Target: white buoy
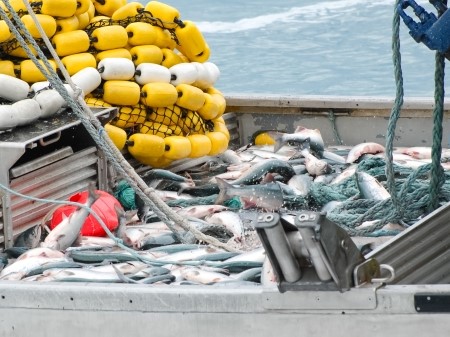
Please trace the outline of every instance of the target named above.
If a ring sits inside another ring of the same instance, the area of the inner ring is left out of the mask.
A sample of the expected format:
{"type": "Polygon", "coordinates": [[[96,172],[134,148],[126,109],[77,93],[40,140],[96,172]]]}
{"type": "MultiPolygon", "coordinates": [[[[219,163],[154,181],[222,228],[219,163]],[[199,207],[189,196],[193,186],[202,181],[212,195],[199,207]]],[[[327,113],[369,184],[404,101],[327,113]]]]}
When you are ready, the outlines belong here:
{"type": "Polygon", "coordinates": [[[41,115],[41,111],[39,103],[33,99],[25,99],[11,104],[15,111],[15,117],[17,120],[17,126],[27,125],[32,123],[38,119],[41,115]]]}
{"type": "Polygon", "coordinates": [[[100,74],[96,68],[92,67],[86,67],[71,76],[71,79],[74,84],[83,91],[86,96],[101,85],[102,79],[100,74]]]}
{"type": "Polygon", "coordinates": [[[196,66],[191,63],[179,63],[169,68],[171,75],[171,82],[169,82],[175,86],[179,84],[190,84],[194,83],[197,79],[198,75],[196,66]]]}
{"type": "Polygon", "coordinates": [[[11,105],[0,105],[0,131],[3,131],[11,129],[17,126],[17,118],[15,117],[16,113],[16,109],[11,105]]]}
{"type": "Polygon", "coordinates": [[[28,95],[30,91],[30,87],[28,83],[18,78],[3,74],[0,74],[0,97],[13,102],[19,101],[25,99],[28,95]]]}
{"type": "Polygon", "coordinates": [[[197,77],[196,81],[191,85],[193,85],[201,89],[207,89],[211,87],[213,83],[213,80],[211,75],[207,67],[204,66],[204,64],[197,62],[191,62],[197,69],[197,77]]]}
{"type": "Polygon", "coordinates": [[[36,82],[31,85],[30,90],[36,94],[39,91],[48,88],[50,86],[50,82],[48,81],[38,81],[40,82],[36,82]]]}
{"type": "Polygon", "coordinates": [[[215,63],[210,62],[207,62],[203,63],[204,66],[207,70],[210,76],[210,79],[212,83],[212,86],[215,86],[214,85],[219,78],[220,76],[220,71],[218,67],[215,63]]]}
{"type": "Polygon", "coordinates": [[[105,58],[98,63],[97,68],[98,72],[103,80],[131,80],[135,74],[135,67],[134,63],[130,59],[122,58],[105,58]]]}
{"type": "Polygon", "coordinates": [[[47,118],[55,114],[67,104],[66,100],[54,89],[44,90],[39,92],[34,96],[34,100],[39,104],[40,108],[40,118],[47,118]]]}
{"type": "Polygon", "coordinates": [[[171,75],[169,69],[161,65],[156,64],[152,63],[141,63],[136,67],[135,78],[136,82],[141,85],[144,85],[148,83],[160,82],[161,83],[170,83],[171,75]]]}

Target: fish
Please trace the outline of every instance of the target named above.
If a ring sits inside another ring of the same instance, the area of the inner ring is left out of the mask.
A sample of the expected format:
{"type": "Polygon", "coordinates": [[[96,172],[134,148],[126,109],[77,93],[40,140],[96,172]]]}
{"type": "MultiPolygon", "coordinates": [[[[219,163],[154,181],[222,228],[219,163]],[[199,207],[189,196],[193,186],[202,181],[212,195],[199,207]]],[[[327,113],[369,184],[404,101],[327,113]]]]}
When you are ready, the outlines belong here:
{"type": "Polygon", "coordinates": [[[200,218],[198,219],[204,218],[209,215],[226,210],[229,208],[221,205],[217,205],[213,204],[215,205],[202,205],[188,206],[177,211],[175,212],[184,217],[190,216],[191,217],[200,218]]]}
{"type": "Polygon", "coordinates": [[[296,174],[294,170],[290,164],[284,161],[276,159],[269,159],[260,162],[255,165],[244,173],[242,177],[238,179],[231,182],[231,184],[236,185],[249,185],[253,184],[257,182],[261,179],[268,173],[277,173],[284,177],[286,181],[296,174]]]}
{"type": "Polygon", "coordinates": [[[36,225],[26,230],[19,235],[16,239],[13,246],[20,247],[35,248],[39,246],[41,239],[42,230],[42,226],[40,225],[36,225]]]}
{"type": "Polygon", "coordinates": [[[352,164],[343,171],[330,182],[330,185],[336,185],[341,183],[347,179],[354,176],[356,172],[357,168],[357,164],[352,164]]]}
{"type": "Polygon", "coordinates": [[[54,262],[68,262],[69,260],[64,257],[59,257],[53,258],[38,256],[34,256],[21,260],[17,260],[13,263],[5,267],[0,273],[0,280],[19,280],[26,276],[29,272],[47,263],[54,262]]]}
{"type": "Polygon", "coordinates": [[[346,163],[353,163],[357,161],[362,155],[367,154],[375,154],[383,152],[385,152],[385,147],[377,143],[371,142],[364,142],[366,143],[361,143],[353,147],[349,152],[346,159],[346,163]]]}
{"type": "Polygon", "coordinates": [[[206,217],[205,221],[212,224],[218,224],[223,226],[232,233],[234,238],[238,240],[242,240],[244,236],[244,226],[242,220],[239,215],[235,212],[231,211],[223,211],[221,212],[212,214],[206,217]]]}
{"type": "MultiPolygon", "coordinates": [[[[69,216],[64,218],[47,236],[41,246],[58,250],[63,251],[70,247],[77,239],[80,235],[81,229],[86,219],[90,213],[86,208],[79,207],[69,216]]],[[[99,197],[99,196],[94,189],[94,184],[89,184],[88,191],[88,198],[84,205],[85,207],[90,208],[99,197]]]]}
{"type": "Polygon", "coordinates": [[[26,259],[34,257],[53,258],[60,258],[64,257],[64,253],[61,252],[47,247],[35,247],[37,248],[30,249],[28,250],[17,258],[17,261],[26,259]]]}
{"type": "Polygon", "coordinates": [[[183,268],[181,271],[181,275],[185,280],[197,282],[203,284],[210,284],[219,282],[235,280],[231,277],[217,272],[208,271],[197,268],[188,267],[190,268],[183,268]]]}
{"type": "Polygon", "coordinates": [[[320,131],[317,129],[309,129],[302,126],[298,126],[293,133],[289,134],[290,133],[268,132],[268,133],[275,141],[274,148],[274,152],[278,152],[285,144],[290,143],[299,144],[303,144],[308,138],[311,145],[311,149],[316,152],[321,154],[324,150],[324,142],[321,135],[320,131]]]}
{"type": "Polygon", "coordinates": [[[306,196],[308,195],[313,181],[313,179],[311,176],[304,174],[300,174],[302,175],[296,175],[292,177],[291,178],[288,182],[288,185],[296,191],[297,191],[297,195],[306,196]]]}
{"type": "Polygon", "coordinates": [[[326,161],[316,158],[310,151],[310,143],[309,139],[305,139],[303,143],[301,152],[305,159],[305,163],[306,169],[310,175],[314,176],[318,176],[328,174],[332,172],[332,168],[326,161]]]}
{"type": "Polygon", "coordinates": [[[356,173],[356,177],[357,185],[361,194],[365,199],[383,200],[387,199],[391,197],[389,192],[385,189],[377,179],[367,173],[358,171],[356,173]]]}
{"type": "Polygon", "coordinates": [[[279,210],[283,205],[283,196],[282,191],[279,185],[275,183],[270,183],[262,185],[240,186],[235,186],[223,180],[218,178],[217,183],[220,191],[216,199],[215,204],[222,204],[227,200],[237,196],[243,204],[242,208],[246,209],[254,207],[261,208],[268,211],[272,211],[279,210]]]}

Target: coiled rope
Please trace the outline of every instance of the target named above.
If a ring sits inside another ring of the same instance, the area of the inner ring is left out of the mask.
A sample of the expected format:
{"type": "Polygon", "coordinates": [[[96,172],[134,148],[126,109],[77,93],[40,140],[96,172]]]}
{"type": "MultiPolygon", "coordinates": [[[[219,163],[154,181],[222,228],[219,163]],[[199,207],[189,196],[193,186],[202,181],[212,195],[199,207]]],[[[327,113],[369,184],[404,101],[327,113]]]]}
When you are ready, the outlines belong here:
{"type": "Polygon", "coordinates": [[[22,0],[40,33],[45,44],[58,66],[65,80],[75,92],[76,100],[70,96],[58,74],[54,71],[44,53],[29,32],[8,0],[2,1],[15,23],[12,22],[4,8],[0,6],[0,15],[16,38],[28,56],[49,81],[54,89],[65,99],[68,105],[77,116],[90,135],[105,155],[114,168],[130,185],[143,200],[171,230],[180,241],[185,241],[175,228],[175,224],[179,224],[184,229],[190,232],[199,240],[230,251],[237,251],[234,248],[210,236],[203,234],[182,217],[176,213],[157,196],[153,188],[149,188],[126,160],[108,137],[102,125],[89,108],[81,95],[81,90],[75,86],[39,22],[28,1],[22,0]],[[31,50],[30,45],[35,50],[42,63],[38,59],[31,50]],[[29,42],[25,42],[24,36],[29,42]]]}

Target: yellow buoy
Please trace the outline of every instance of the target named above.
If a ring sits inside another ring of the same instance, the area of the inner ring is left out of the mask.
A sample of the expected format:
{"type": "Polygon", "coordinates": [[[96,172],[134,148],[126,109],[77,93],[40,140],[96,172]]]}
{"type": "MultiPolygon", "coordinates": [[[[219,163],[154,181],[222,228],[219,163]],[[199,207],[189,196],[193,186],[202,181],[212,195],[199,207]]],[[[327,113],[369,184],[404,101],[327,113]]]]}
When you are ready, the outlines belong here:
{"type": "Polygon", "coordinates": [[[144,165],[147,165],[153,168],[164,168],[169,166],[173,161],[169,159],[162,156],[163,157],[144,157],[134,156],[134,158],[144,165]]]}
{"type": "Polygon", "coordinates": [[[159,19],[164,23],[176,23],[179,19],[180,15],[179,11],[175,8],[171,6],[161,2],[157,1],[150,1],[146,4],[145,9],[145,11],[147,11],[151,13],[154,17],[159,19]]]}
{"type": "Polygon", "coordinates": [[[227,128],[225,123],[223,120],[223,118],[217,118],[212,120],[213,124],[213,131],[222,133],[226,136],[228,140],[230,140],[230,136],[228,128],[227,128]]]}
{"type": "Polygon", "coordinates": [[[218,112],[216,117],[218,117],[222,116],[225,111],[226,107],[226,102],[225,98],[221,94],[217,94],[213,93],[214,94],[211,94],[212,99],[215,101],[218,107],[218,112]]]}
{"type": "MultiPolygon", "coordinates": [[[[46,35],[51,38],[56,32],[57,27],[56,20],[52,16],[41,14],[36,14],[36,17],[40,25],[44,31],[46,35]]],[[[41,35],[37,28],[35,23],[32,17],[28,14],[21,17],[21,20],[32,36],[34,38],[41,38],[41,35]]]]}
{"type": "Polygon", "coordinates": [[[182,128],[183,132],[186,134],[201,134],[205,133],[205,125],[203,119],[199,116],[197,112],[193,111],[188,111],[184,109],[182,109],[182,113],[181,117],[178,122],[177,125],[182,128]]]}
{"type": "Polygon", "coordinates": [[[113,125],[109,124],[111,123],[106,123],[108,124],[105,124],[104,128],[110,138],[114,144],[119,150],[123,149],[126,143],[127,139],[127,135],[125,131],[123,129],[113,125]]]}
{"type": "Polygon", "coordinates": [[[95,7],[92,1],[88,1],[90,2],[89,7],[87,13],[89,14],[90,22],[92,21],[92,20],[95,16],[95,7]]]}
{"type": "Polygon", "coordinates": [[[100,52],[95,55],[96,61],[99,62],[106,58],[124,58],[130,60],[132,60],[132,56],[129,50],[125,48],[115,48],[117,49],[113,49],[102,51],[100,52]]]}
{"type": "Polygon", "coordinates": [[[77,0],[77,8],[75,12],[75,15],[78,16],[80,15],[88,12],[92,2],[91,0],[77,0]]]}
{"type": "Polygon", "coordinates": [[[111,18],[114,20],[123,20],[129,18],[133,18],[137,15],[144,10],[144,6],[141,3],[137,2],[130,2],[125,5],[117,9],[113,14],[111,18]]]}
{"type": "MultiPolygon", "coordinates": [[[[34,63],[32,60],[24,60],[20,62],[20,79],[21,79],[26,82],[31,83],[42,81],[46,80],[47,78],[46,77],[41,71],[34,63]]],[[[48,60],[54,72],[57,69],[56,64],[53,60],[48,60]]],[[[39,62],[45,70],[45,66],[43,62],[44,61],[39,61],[39,62]]]]}
{"type": "Polygon", "coordinates": [[[118,115],[110,122],[111,124],[124,129],[134,127],[143,123],[146,121],[146,115],[147,115],[145,106],[139,104],[134,106],[118,106],[118,115]]]}
{"type": "MultiPolygon", "coordinates": [[[[27,12],[27,10],[26,6],[23,1],[24,0],[10,0],[9,2],[11,6],[15,12],[27,12]]],[[[4,10],[5,12],[10,13],[4,4],[2,0],[0,3],[0,5],[4,10]]],[[[30,2],[31,4],[31,1],[30,2]]]]}
{"type": "Polygon", "coordinates": [[[163,58],[160,64],[168,68],[169,68],[177,64],[182,63],[184,62],[182,58],[177,53],[170,49],[166,48],[162,48],[161,50],[163,54],[163,58]]]}
{"type": "Polygon", "coordinates": [[[158,35],[157,31],[157,27],[154,26],[148,23],[142,22],[134,22],[127,25],[126,29],[128,36],[128,43],[133,46],[146,45],[154,45],[157,39],[158,35]]]}
{"type": "Polygon", "coordinates": [[[159,82],[152,82],[144,85],[141,90],[141,102],[149,107],[165,107],[169,106],[174,105],[178,98],[178,94],[176,89],[173,85],[169,83],[159,82]]]}
{"type": "Polygon", "coordinates": [[[12,61],[8,60],[0,60],[0,74],[8,75],[14,77],[16,77],[14,66],[14,64],[12,61]]]}
{"type": "Polygon", "coordinates": [[[76,16],[78,20],[79,26],[78,24],[78,29],[82,30],[86,28],[89,25],[90,21],[89,13],[87,12],[77,15],[76,16]]]}
{"type": "Polygon", "coordinates": [[[128,150],[131,155],[136,158],[146,158],[151,157],[155,158],[162,157],[165,152],[165,142],[163,138],[150,134],[134,133],[129,137],[127,142],[128,146],[128,150]]]}
{"type": "Polygon", "coordinates": [[[142,63],[149,63],[160,64],[163,60],[163,54],[162,49],[155,45],[143,45],[139,46],[132,47],[129,51],[132,57],[132,59],[136,67],[142,63]]]}
{"type": "Polygon", "coordinates": [[[65,18],[74,16],[76,12],[77,8],[77,0],[42,0],[42,4],[40,10],[41,14],[51,15],[49,16],[56,17],[65,18]]]}
{"type": "Polygon", "coordinates": [[[111,107],[113,106],[108,103],[107,103],[103,100],[98,98],[85,96],[85,101],[88,106],[97,107],[111,107]]]}
{"type": "Polygon", "coordinates": [[[88,51],[90,44],[90,40],[88,34],[83,30],[75,30],[55,35],[52,39],[52,44],[57,54],[62,57],[69,55],[81,53],[88,51]]]}
{"type": "Polygon", "coordinates": [[[198,88],[191,85],[182,83],[177,85],[176,89],[178,93],[178,98],[175,105],[185,108],[189,110],[196,111],[204,105],[205,101],[205,96],[202,90],[198,88]]]}
{"type": "Polygon", "coordinates": [[[211,141],[212,146],[211,151],[207,154],[211,156],[217,155],[224,152],[228,147],[228,143],[229,141],[227,137],[221,132],[208,132],[206,135],[211,141]]]}
{"type": "MultiPolygon", "coordinates": [[[[6,45],[7,46],[2,46],[4,52],[11,56],[22,58],[27,59],[25,58],[29,58],[29,57],[25,50],[21,47],[19,43],[17,41],[10,49],[10,46],[6,45]]],[[[30,49],[33,55],[36,56],[37,54],[36,50],[34,48],[31,44],[27,44],[30,49]]]]}
{"type": "Polygon", "coordinates": [[[61,61],[71,76],[75,74],[79,71],[85,68],[90,67],[96,68],[97,64],[95,58],[92,54],[85,52],[87,53],[80,53],[66,56],[61,59],[61,61]]]}
{"type": "Polygon", "coordinates": [[[206,93],[204,93],[205,100],[204,104],[201,108],[197,110],[198,114],[205,120],[211,120],[217,117],[219,112],[219,107],[217,103],[210,94],[206,93]]]}
{"type": "Polygon", "coordinates": [[[104,83],[103,88],[103,99],[107,102],[113,105],[133,106],[139,103],[140,97],[140,88],[138,84],[134,82],[130,81],[120,80],[109,80],[104,83]]]}
{"type": "Polygon", "coordinates": [[[165,148],[164,157],[173,160],[177,160],[185,158],[189,156],[191,151],[191,142],[186,137],[182,136],[168,136],[163,139],[165,144],[165,148]]]}
{"type": "Polygon", "coordinates": [[[79,25],[78,17],[76,16],[72,16],[67,18],[62,18],[56,19],[56,23],[57,27],[55,35],[67,32],[74,31],[78,29],[79,25]]]}
{"type": "Polygon", "coordinates": [[[170,126],[163,124],[155,122],[154,122],[147,121],[140,125],[139,130],[140,133],[151,134],[159,136],[163,138],[167,136],[176,135],[183,135],[181,128],[175,125],[170,126]]]}
{"type": "Polygon", "coordinates": [[[212,146],[211,140],[205,135],[199,134],[195,134],[193,135],[189,135],[186,137],[191,143],[191,152],[189,156],[191,158],[196,158],[208,155],[210,153],[212,146]]]}
{"type": "Polygon", "coordinates": [[[177,49],[191,61],[201,62],[205,62],[209,57],[210,50],[202,34],[198,28],[193,22],[186,20],[174,30],[177,37],[178,41],[177,49]]]}
{"type": "Polygon", "coordinates": [[[254,140],[254,144],[257,145],[271,145],[275,144],[275,140],[266,132],[264,132],[257,135],[254,140]]]}
{"type": "MultiPolygon", "coordinates": [[[[180,118],[181,118],[182,112],[180,107],[173,105],[173,106],[154,108],[148,113],[147,118],[148,121],[156,122],[171,126],[173,125],[178,127],[178,123],[180,118]]],[[[181,133],[182,131],[180,127],[181,133]]]]}
{"type": "Polygon", "coordinates": [[[123,48],[127,45],[128,41],[128,37],[127,32],[125,28],[121,26],[114,25],[112,26],[106,26],[97,28],[92,32],[91,37],[92,45],[98,50],[107,50],[119,48],[123,48]]]}
{"type": "Polygon", "coordinates": [[[157,37],[155,43],[158,47],[163,48],[167,48],[172,50],[176,48],[176,43],[172,37],[170,32],[166,29],[161,28],[156,26],[157,37]]]}
{"type": "Polygon", "coordinates": [[[92,0],[93,3],[95,7],[96,11],[103,15],[110,17],[114,14],[114,12],[127,4],[127,0],[100,0],[102,1],[96,0],[92,0]]]}
{"type": "Polygon", "coordinates": [[[10,31],[8,26],[4,20],[0,20],[0,43],[4,42],[11,38],[12,35],[10,31]]]}

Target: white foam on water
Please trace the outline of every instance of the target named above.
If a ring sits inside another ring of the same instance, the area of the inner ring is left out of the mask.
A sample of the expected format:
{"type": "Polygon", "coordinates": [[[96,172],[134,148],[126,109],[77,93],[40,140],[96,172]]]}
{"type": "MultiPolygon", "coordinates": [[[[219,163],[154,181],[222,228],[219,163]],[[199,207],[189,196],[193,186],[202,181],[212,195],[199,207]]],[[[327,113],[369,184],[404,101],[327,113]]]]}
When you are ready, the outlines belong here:
{"type": "Polygon", "coordinates": [[[219,21],[210,22],[206,21],[195,23],[203,33],[233,33],[255,29],[259,29],[280,22],[304,21],[320,23],[335,17],[339,17],[339,14],[351,12],[356,7],[364,3],[369,7],[394,5],[395,0],[381,0],[372,3],[366,0],[342,0],[338,1],[330,1],[299,7],[294,7],[284,12],[262,15],[254,17],[246,18],[231,22],[219,21]]]}

